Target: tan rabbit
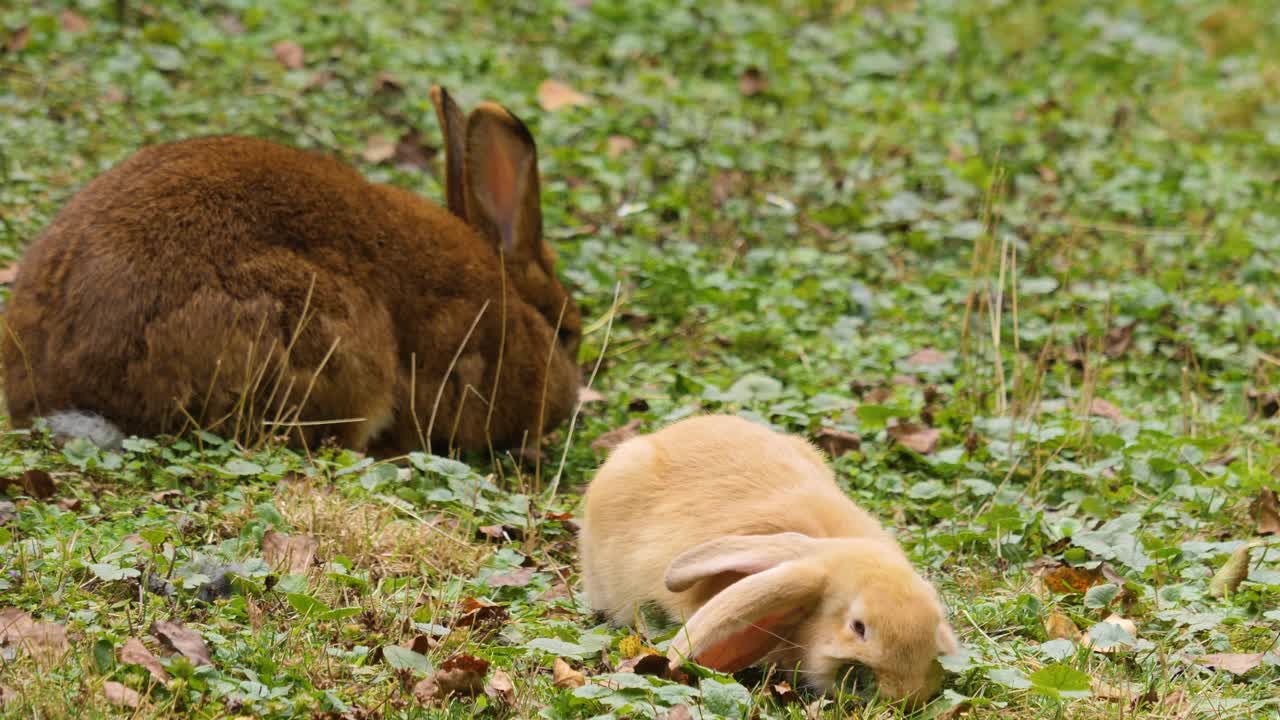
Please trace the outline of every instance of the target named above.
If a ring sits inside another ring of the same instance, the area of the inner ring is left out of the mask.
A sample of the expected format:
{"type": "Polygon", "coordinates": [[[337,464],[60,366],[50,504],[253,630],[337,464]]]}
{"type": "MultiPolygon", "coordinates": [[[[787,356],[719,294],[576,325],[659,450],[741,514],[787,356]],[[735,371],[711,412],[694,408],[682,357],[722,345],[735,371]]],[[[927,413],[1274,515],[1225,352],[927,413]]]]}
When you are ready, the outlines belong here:
{"type": "Polygon", "coordinates": [[[674,668],[686,659],[729,673],[764,660],[798,672],[808,685],[824,690],[832,687],[842,670],[857,664],[873,670],[881,697],[919,702],[933,696],[942,682],[937,656],[957,652],[957,642],[933,587],[917,574],[896,542],[874,519],[841,492],[822,456],[808,442],[732,416],[703,416],[685,420],[618,446],[594,477],[584,499],[585,515],[580,540],[584,580],[590,605],[620,624],[632,624],[646,606],[655,606],[683,625],[668,650],[674,668]]]}
{"type": "Polygon", "coordinates": [[[110,442],[125,433],[152,435],[197,426],[242,438],[284,419],[294,442],[334,437],[347,447],[399,454],[431,441],[438,452],[451,445],[467,449],[520,444],[565,420],[576,403],[580,374],[576,362],[581,325],[578,309],[554,273],[555,255],[543,239],[535,142],[522,122],[497,104],[483,103],[465,118],[443,88],[431,89],[445,140],[447,210],[400,188],[369,183],[355,169],[327,156],[246,137],[209,137],[147,147],[85,186],[25,253],[9,304],[3,350],[7,404],[18,426],[45,415],[54,430],[110,442]]]}

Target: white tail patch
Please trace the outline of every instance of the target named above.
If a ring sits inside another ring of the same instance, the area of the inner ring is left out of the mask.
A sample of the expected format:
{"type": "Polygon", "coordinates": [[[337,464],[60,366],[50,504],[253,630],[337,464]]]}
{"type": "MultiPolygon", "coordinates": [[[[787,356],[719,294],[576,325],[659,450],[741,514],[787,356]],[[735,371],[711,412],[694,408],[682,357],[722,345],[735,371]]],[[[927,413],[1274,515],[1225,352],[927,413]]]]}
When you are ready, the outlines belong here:
{"type": "Polygon", "coordinates": [[[86,438],[102,449],[111,450],[118,449],[124,437],[123,432],[115,425],[105,418],[97,414],[83,411],[62,411],[44,417],[52,435],[56,438],[67,439],[81,437],[86,438]]]}

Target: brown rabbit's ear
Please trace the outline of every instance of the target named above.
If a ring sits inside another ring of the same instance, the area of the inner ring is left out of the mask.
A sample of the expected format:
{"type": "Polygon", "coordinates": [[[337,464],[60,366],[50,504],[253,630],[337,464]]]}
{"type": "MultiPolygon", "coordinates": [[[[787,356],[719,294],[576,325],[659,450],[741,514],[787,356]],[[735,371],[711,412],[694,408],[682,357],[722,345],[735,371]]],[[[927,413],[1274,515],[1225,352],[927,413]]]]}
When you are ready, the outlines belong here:
{"type": "Polygon", "coordinates": [[[465,175],[468,221],[497,244],[508,256],[527,260],[537,257],[541,249],[541,230],[540,193],[535,144],[529,131],[521,121],[497,104],[486,102],[478,106],[468,117],[466,131],[466,160],[465,175]]]}
{"type": "Polygon", "coordinates": [[[749,575],[765,571],[782,563],[812,554],[818,541],[799,533],[789,532],[770,535],[743,535],[727,536],[702,543],[676,557],[668,566],[665,577],[665,586],[672,592],[682,592],[702,580],[726,573],[749,575]]]}
{"type": "Polygon", "coordinates": [[[691,617],[672,640],[668,652],[668,659],[673,669],[689,659],[707,667],[723,672],[735,672],[758,662],[785,639],[783,631],[803,619],[821,599],[827,584],[827,573],[821,565],[804,561],[791,561],[742,579],[717,594],[691,617]]]}
{"type": "Polygon", "coordinates": [[[466,120],[446,89],[438,85],[433,85],[430,90],[431,100],[435,108],[444,141],[446,173],[446,201],[448,209],[459,218],[467,221],[464,173],[466,120]]]}

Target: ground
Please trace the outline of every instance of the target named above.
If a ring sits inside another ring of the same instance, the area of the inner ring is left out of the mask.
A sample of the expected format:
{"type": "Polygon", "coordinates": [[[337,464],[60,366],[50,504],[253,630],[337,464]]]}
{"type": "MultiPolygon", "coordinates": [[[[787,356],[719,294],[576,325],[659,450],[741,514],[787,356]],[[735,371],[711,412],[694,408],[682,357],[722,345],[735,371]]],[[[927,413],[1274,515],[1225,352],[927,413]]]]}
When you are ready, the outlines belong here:
{"type": "Polygon", "coordinates": [[[129,440],[119,453],[9,430],[0,444],[0,567],[2,709],[18,717],[590,717],[612,712],[619,717],[894,717],[880,701],[786,693],[779,677],[702,675],[685,685],[618,665],[665,640],[598,625],[577,592],[573,519],[579,495],[605,451],[595,440],[633,421],[642,432],[698,411],[737,412],[823,442],[846,491],[890,526],[945,598],[966,653],[946,659],[946,689],[923,717],[1238,718],[1278,715],[1280,555],[1275,547],[1280,350],[1280,19],[1269,2],[924,0],[720,2],[633,0],[482,2],[33,1],[0,7],[0,256],[12,262],[80,185],[145,144],[215,131],[253,134],[341,155],[371,177],[441,198],[439,140],[427,88],[441,82],[467,105],[494,98],[524,118],[540,142],[546,227],[589,326],[581,358],[598,395],[534,457],[414,457],[391,466],[334,449],[303,455],[272,447],[236,448],[213,436],[129,440]]]}

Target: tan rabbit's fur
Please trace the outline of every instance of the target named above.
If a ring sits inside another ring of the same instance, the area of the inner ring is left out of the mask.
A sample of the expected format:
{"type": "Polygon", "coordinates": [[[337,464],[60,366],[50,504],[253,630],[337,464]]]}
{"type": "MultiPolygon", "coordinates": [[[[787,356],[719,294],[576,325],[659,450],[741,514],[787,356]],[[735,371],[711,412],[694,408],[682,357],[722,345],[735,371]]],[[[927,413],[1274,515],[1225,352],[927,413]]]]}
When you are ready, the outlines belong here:
{"type": "Polygon", "coordinates": [[[5,392],[14,423],[25,426],[38,416],[67,412],[99,414],[128,433],[147,435],[180,431],[190,423],[229,435],[288,415],[305,398],[292,440],[312,442],[333,435],[345,446],[393,454],[419,448],[426,434],[438,452],[450,445],[468,449],[519,444],[566,419],[575,404],[580,377],[576,361],[580,329],[578,309],[554,273],[554,254],[543,241],[536,150],[525,125],[499,106],[485,102],[465,119],[442,89],[432,89],[446,140],[448,210],[399,188],[368,182],[352,168],[325,155],[245,137],[210,137],[152,146],[141,150],[79,191],[24,256],[8,308],[4,342],[5,392]]]}
{"type": "Polygon", "coordinates": [[[730,672],[763,659],[799,671],[806,683],[826,690],[836,681],[839,669],[856,662],[873,669],[882,696],[920,701],[936,692],[942,675],[935,658],[956,650],[956,643],[934,589],[916,573],[894,539],[871,516],[842,494],[821,454],[807,442],[737,417],[702,415],[618,445],[592,481],[584,499],[585,514],[580,540],[584,584],[590,605],[620,624],[633,624],[645,606],[656,606],[684,626],[672,642],[670,655],[674,664],[690,656],[707,665],[730,672]],[[851,623],[862,622],[865,638],[857,638],[851,623]]]}

